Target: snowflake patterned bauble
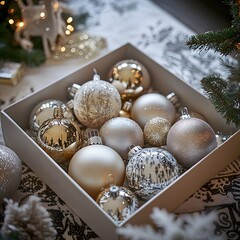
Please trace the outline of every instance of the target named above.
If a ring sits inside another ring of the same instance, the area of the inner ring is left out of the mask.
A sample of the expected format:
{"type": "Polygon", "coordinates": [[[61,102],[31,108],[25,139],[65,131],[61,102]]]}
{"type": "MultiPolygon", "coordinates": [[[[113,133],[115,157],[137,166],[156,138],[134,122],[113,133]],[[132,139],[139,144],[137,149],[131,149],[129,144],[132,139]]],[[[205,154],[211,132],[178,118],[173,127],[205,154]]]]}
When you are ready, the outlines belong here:
{"type": "Polygon", "coordinates": [[[174,124],[169,131],[167,137],[167,148],[169,152],[171,152],[181,165],[182,164],[185,168],[190,168],[204,157],[213,150],[217,147],[217,141],[214,130],[212,128],[209,124],[202,120],[197,118],[190,117],[187,108],[183,108],[181,119],[174,124]]]}
{"type": "Polygon", "coordinates": [[[144,65],[139,62],[135,60],[130,59],[126,59],[116,63],[110,70],[109,73],[109,78],[111,82],[118,90],[120,94],[123,101],[125,101],[131,99],[135,99],[145,92],[150,88],[151,82],[150,76],[148,71],[144,65]]]}
{"type": "Polygon", "coordinates": [[[144,200],[148,200],[154,196],[180,176],[183,171],[183,169],[178,163],[171,153],[161,148],[154,147],[148,148],[142,148],[138,146],[134,146],[129,152],[129,160],[126,169],[126,177],[128,185],[137,197],[144,200]]]}
{"type": "Polygon", "coordinates": [[[22,174],[22,166],[21,161],[15,152],[9,148],[3,145],[0,145],[0,204],[3,203],[4,198],[8,198],[12,196],[17,190],[21,180],[22,174]]]}
{"type": "Polygon", "coordinates": [[[123,117],[117,117],[111,119],[104,123],[100,129],[99,133],[102,139],[103,143],[104,144],[112,148],[122,157],[124,161],[126,161],[128,157],[129,148],[133,145],[135,146],[138,145],[142,147],[144,145],[144,141],[143,132],[141,128],[136,122],[131,119],[123,117]]]}
{"type": "Polygon", "coordinates": [[[102,145],[102,140],[98,135],[98,131],[94,129],[89,130],[90,136],[88,140],[88,146],[85,146],[75,153],[70,162],[68,169],[68,173],[72,179],[88,193],[91,197],[95,199],[101,191],[103,189],[110,186],[110,184],[116,184],[122,186],[125,178],[125,166],[123,161],[119,154],[114,150],[108,146],[102,145]]]}
{"type": "Polygon", "coordinates": [[[74,112],[78,120],[85,126],[91,128],[99,128],[108,120],[119,115],[119,111],[121,110],[121,98],[119,93],[117,89],[110,83],[106,81],[100,79],[99,75],[95,74],[93,80],[91,80],[82,85],[77,91],[74,97],[74,112]]]}
{"type": "Polygon", "coordinates": [[[37,133],[37,142],[42,149],[58,163],[63,164],[67,164],[75,153],[82,145],[83,140],[82,137],[82,133],[80,129],[79,124],[69,119],[64,117],[63,113],[63,109],[60,107],[56,107],[54,110],[53,117],[44,122],[40,127],[37,133]]]}
{"type": "Polygon", "coordinates": [[[165,96],[158,93],[147,93],[136,99],[136,100],[133,104],[131,112],[131,118],[135,121],[143,128],[144,128],[145,124],[153,118],[156,117],[162,117],[167,119],[171,124],[174,122],[176,115],[176,110],[173,104],[165,96]]]}
{"type": "Polygon", "coordinates": [[[30,124],[30,128],[33,132],[37,132],[39,128],[42,124],[45,121],[53,117],[54,108],[56,107],[60,107],[62,108],[64,117],[74,120],[74,116],[73,112],[68,105],[59,100],[53,99],[47,99],[37,104],[33,109],[30,115],[30,119],[29,120],[30,124]]]}
{"type": "Polygon", "coordinates": [[[134,212],[137,210],[139,205],[138,200],[134,194],[128,188],[121,186],[119,187],[115,185],[113,185],[108,188],[104,189],[98,196],[96,200],[96,201],[102,209],[112,217],[118,224],[120,223],[127,218],[134,212]]]}

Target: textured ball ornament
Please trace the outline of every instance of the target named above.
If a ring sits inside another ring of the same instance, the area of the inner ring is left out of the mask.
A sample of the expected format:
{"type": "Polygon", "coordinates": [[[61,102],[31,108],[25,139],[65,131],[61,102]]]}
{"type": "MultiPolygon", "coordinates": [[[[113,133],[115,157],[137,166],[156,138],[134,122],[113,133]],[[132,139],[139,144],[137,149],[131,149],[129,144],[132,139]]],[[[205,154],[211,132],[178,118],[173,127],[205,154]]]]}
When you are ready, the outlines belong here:
{"type": "Polygon", "coordinates": [[[98,196],[96,200],[100,207],[118,223],[120,223],[127,218],[132,215],[132,213],[136,211],[138,209],[139,205],[138,200],[134,194],[130,190],[125,187],[120,187],[113,185],[108,188],[103,190],[98,196]]]}
{"type": "Polygon", "coordinates": [[[101,139],[102,137],[103,144],[104,144],[110,147],[116,151],[121,156],[124,161],[128,159],[127,158],[130,146],[135,145],[143,146],[144,145],[144,141],[143,132],[139,125],[134,121],[131,119],[123,117],[117,117],[111,119],[104,123],[99,132],[101,139]]]}
{"type": "Polygon", "coordinates": [[[167,151],[161,148],[151,147],[153,148],[146,148],[142,149],[141,147],[137,146],[132,148],[129,152],[129,160],[126,169],[126,177],[128,185],[137,197],[144,200],[148,200],[154,196],[162,190],[181,175],[183,171],[183,169],[177,162],[173,155],[167,151]]]}
{"type": "Polygon", "coordinates": [[[6,146],[0,145],[0,204],[3,203],[4,198],[10,198],[17,190],[21,180],[22,172],[22,166],[21,161],[15,152],[6,146]]]}
{"type": "Polygon", "coordinates": [[[148,93],[143,95],[136,99],[136,100],[133,104],[131,112],[131,118],[135,121],[143,128],[144,128],[145,124],[153,118],[156,117],[161,117],[165,118],[172,124],[175,119],[176,113],[175,107],[173,105],[166,97],[158,93],[148,93]]]}
{"type": "Polygon", "coordinates": [[[101,191],[103,189],[109,187],[109,175],[115,180],[114,184],[121,186],[123,184],[125,177],[125,166],[122,159],[118,153],[111,148],[105,145],[101,145],[101,141],[98,141],[99,137],[94,136],[89,139],[89,145],[81,149],[75,153],[70,162],[68,169],[68,173],[91,197],[95,199],[101,191]]]}
{"type": "Polygon", "coordinates": [[[45,121],[53,117],[54,109],[56,107],[61,107],[63,110],[63,114],[65,118],[68,118],[72,120],[73,121],[74,120],[74,116],[73,112],[69,107],[68,105],[59,100],[53,99],[49,99],[44,101],[43,101],[36,105],[33,109],[30,115],[29,124],[30,122],[30,129],[34,131],[35,132],[37,132],[39,128],[42,124],[45,121]]]}
{"type": "Polygon", "coordinates": [[[166,144],[166,140],[169,129],[170,131],[171,126],[170,122],[166,119],[162,117],[156,117],[148,121],[144,127],[144,140],[153,146],[161,146],[166,144]]]}
{"type": "Polygon", "coordinates": [[[87,82],[80,87],[77,91],[74,97],[74,112],[77,118],[81,123],[87,127],[92,128],[99,128],[108,120],[119,115],[119,111],[121,110],[121,98],[119,93],[117,89],[113,85],[106,81],[100,80],[99,75],[95,74],[93,80],[87,82]]]}
{"type": "Polygon", "coordinates": [[[118,90],[120,94],[123,101],[136,98],[145,92],[150,88],[151,83],[150,76],[147,70],[144,65],[139,62],[135,60],[130,59],[126,59],[116,63],[110,70],[109,73],[109,77],[112,83],[118,90]]]}
{"type": "Polygon", "coordinates": [[[37,142],[42,149],[49,155],[58,163],[68,163],[77,150],[82,146],[82,133],[80,129],[78,124],[63,116],[62,108],[56,107],[58,108],[54,108],[54,117],[44,122],[40,127],[37,134],[37,142]]]}
{"type": "Polygon", "coordinates": [[[216,137],[214,131],[210,125],[204,121],[200,119],[196,118],[191,118],[188,114],[187,108],[184,108],[182,114],[182,119],[178,121],[173,125],[169,131],[167,138],[167,148],[174,156],[184,167],[189,168],[191,167],[199,161],[209,153],[217,147],[217,142],[216,137]]]}

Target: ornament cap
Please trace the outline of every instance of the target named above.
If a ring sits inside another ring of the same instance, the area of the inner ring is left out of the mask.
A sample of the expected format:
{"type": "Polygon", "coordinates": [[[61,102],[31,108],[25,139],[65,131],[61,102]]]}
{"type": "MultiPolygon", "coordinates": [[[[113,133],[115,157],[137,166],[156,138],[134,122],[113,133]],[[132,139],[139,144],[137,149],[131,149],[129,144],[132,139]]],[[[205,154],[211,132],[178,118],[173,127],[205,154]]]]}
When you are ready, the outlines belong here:
{"type": "Polygon", "coordinates": [[[102,141],[101,137],[100,137],[97,129],[90,129],[88,132],[88,137],[89,137],[87,141],[87,144],[90,145],[102,145],[102,141]]]}
{"type": "Polygon", "coordinates": [[[177,93],[171,92],[171,93],[166,96],[166,97],[175,107],[178,112],[181,107],[181,104],[179,100],[179,97],[175,94],[177,93]]]}
{"type": "Polygon", "coordinates": [[[187,107],[184,107],[181,112],[182,116],[181,114],[180,119],[188,119],[192,117],[189,115],[187,107]]]}
{"type": "Polygon", "coordinates": [[[130,101],[126,101],[123,106],[122,110],[127,111],[125,112],[130,112],[132,105],[132,103],[130,101]]]}
{"type": "Polygon", "coordinates": [[[97,80],[97,81],[100,80],[100,75],[97,74],[97,70],[95,68],[93,69],[94,73],[93,79],[94,81],[97,80]]]}
{"type": "Polygon", "coordinates": [[[138,153],[138,152],[142,150],[143,149],[139,146],[130,146],[130,151],[128,153],[128,159],[129,159],[134,155],[138,153]]]}
{"type": "Polygon", "coordinates": [[[81,85],[75,83],[70,87],[68,87],[67,92],[68,90],[68,94],[70,99],[74,98],[75,95],[78,90],[79,88],[80,90],[81,85]]]}
{"type": "Polygon", "coordinates": [[[71,100],[68,101],[66,105],[72,110],[73,110],[74,106],[74,102],[72,98],[71,100]]]}
{"type": "Polygon", "coordinates": [[[117,198],[119,194],[119,187],[115,185],[114,185],[110,187],[109,192],[111,197],[113,198],[117,198]]]}
{"type": "Polygon", "coordinates": [[[63,118],[64,117],[63,112],[63,110],[61,106],[57,106],[59,107],[55,107],[53,111],[53,117],[57,119],[63,118]]]}

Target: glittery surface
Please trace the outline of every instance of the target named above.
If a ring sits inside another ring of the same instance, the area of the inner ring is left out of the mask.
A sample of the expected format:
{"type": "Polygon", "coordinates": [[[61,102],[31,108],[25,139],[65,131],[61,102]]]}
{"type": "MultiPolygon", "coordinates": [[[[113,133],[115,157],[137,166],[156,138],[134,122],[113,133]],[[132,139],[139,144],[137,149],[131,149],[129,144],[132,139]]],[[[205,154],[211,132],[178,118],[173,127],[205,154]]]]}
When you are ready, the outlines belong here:
{"type": "Polygon", "coordinates": [[[163,189],[180,176],[184,169],[179,165],[174,157],[167,151],[163,149],[154,147],[152,148],[147,148],[141,149],[140,147],[138,152],[130,158],[126,168],[126,177],[128,185],[133,191],[140,199],[148,200],[163,189]]]}
{"type": "Polygon", "coordinates": [[[181,164],[187,168],[189,168],[195,164],[214,149],[217,147],[217,142],[215,134],[211,126],[204,121],[200,119],[194,118],[184,119],[180,120],[173,125],[169,131],[167,138],[167,148],[181,164]]]}
{"type": "Polygon", "coordinates": [[[130,190],[125,187],[123,187],[111,186],[100,193],[97,198],[96,201],[104,211],[105,211],[118,223],[120,223],[127,218],[135,211],[136,211],[139,205],[138,201],[136,197],[130,190]]]}
{"type": "Polygon", "coordinates": [[[168,132],[171,126],[170,122],[166,119],[161,117],[156,117],[147,122],[144,128],[144,140],[153,146],[161,146],[166,144],[166,140],[168,132]]]}
{"type": "Polygon", "coordinates": [[[103,123],[112,118],[118,116],[121,108],[121,99],[120,95],[115,87],[111,84],[105,81],[101,80],[93,80],[85,83],[80,88],[76,93],[74,99],[74,111],[76,116],[81,123],[86,126],[92,128],[97,128],[101,127],[103,123]]]}
{"type": "Polygon", "coordinates": [[[4,198],[9,198],[17,189],[20,183],[22,174],[22,167],[21,162],[19,158],[12,150],[5,146],[1,145],[0,146],[0,203],[3,202],[4,198]]]}

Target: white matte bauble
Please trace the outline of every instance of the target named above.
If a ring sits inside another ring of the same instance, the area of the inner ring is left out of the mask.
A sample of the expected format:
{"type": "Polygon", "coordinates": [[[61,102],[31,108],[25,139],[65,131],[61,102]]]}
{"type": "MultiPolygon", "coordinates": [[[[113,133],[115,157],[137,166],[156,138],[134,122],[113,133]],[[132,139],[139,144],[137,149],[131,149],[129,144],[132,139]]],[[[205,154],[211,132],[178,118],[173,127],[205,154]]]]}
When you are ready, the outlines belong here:
{"type": "Polygon", "coordinates": [[[129,151],[130,146],[135,145],[142,146],[144,145],[144,141],[143,132],[139,125],[134,121],[128,118],[122,117],[117,117],[107,121],[100,129],[99,134],[102,139],[103,143],[104,144],[110,147],[116,151],[124,160],[127,160],[127,156],[129,151]]]}
{"type": "Polygon", "coordinates": [[[17,190],[21,180],[22,172],[22,166],[21,161],[15,152],[9,148],[3,145],[0,145],[0,204],[3,202],[4,198],[8,198],[12,196],[17,190]]]}
{"type": "Polygon", "coordinates": [[[119,93],[117,89],[110,83],[106,81],[100,79],[98,75],[94,75],[94,80],[91,80],[82,85],[77,91],[74,97],[74,112],[77,118],[81,123],[87,127],[92,128],[99,128],[108,120],[119,115],[119,111],[121,110],[121,98],[119,93]]]}
{"type": "Polygon", "coordinates": [[[182,119],[176,122],[170,129],[167,136],[167,148],[169,152],[171,152],[178,161],[182,165],[187,168],[191,167],[199,161],[209,153],[217,147],[217,142],[214,130],[212,128],[209,124],[202,120],[197,118],[191,118],[188,114],[186,108],[183,111],[187,112],[182,115],[182,119]]]}
{"type": "Polygon", "coordinates": [[[135,121],[143,128],[148,121],[155,117],[161,117],[165,118],[171,123],[173,123],[175,119],[176,113],[175,107],[174,106],[165,96],[158,93],[148,93],[143,95],[136,99],[136,100],[133,104],[131,112],[131,118],[135,121]]]}
{"type": "Polygon", "coordinates": [[[125,166],[122,159],[119,154],[108,146],[100,145],[89,145],[79,150],[72,158],[70,162],[68,170],[68,174],[84,189],[89,195],[95,199],[103,188],[109,187],[109,175],[114,179],[116,185],[120,186],[123,184],[125,176],[125,166]]]}

